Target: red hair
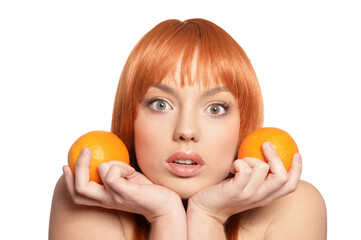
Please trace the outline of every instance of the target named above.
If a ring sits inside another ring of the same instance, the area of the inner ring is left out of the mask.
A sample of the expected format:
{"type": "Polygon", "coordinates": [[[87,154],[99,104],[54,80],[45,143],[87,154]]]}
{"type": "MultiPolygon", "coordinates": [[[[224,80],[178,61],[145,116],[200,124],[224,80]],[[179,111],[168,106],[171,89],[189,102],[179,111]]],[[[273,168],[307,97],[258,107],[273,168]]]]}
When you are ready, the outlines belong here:
{"type": "MultiPolygon", "coordinates": [[[[244,51],[232,37],[222,29],[213,23],[203,19],[191,19],[186,21],[170,20],[162,22],[149,31],[136,45],[127,60],[123,69],[116,94],[113,112],[112,125],[112,131],[122,139],[130,153],[131,165],[140,171],[137,164],[134,146],[134,121],[136,117],[138,105],[152,83],[159,83],[166,77],[175,74],[177,64],[181,59],[181,69],[180,73],[181,85],[199,83],[206,87],[211,83],[223,84],[237,99],[241,119],[238,145],[247,134],[263,125],[263,100],[257,78],[250,61],[244,51]],[[191,76],[192,62],[195,56],[197,60],[197,66],[195,75],[191,76]]],[[[226,226],[228,236],[235,235],[237,229],[231,226],[235,225],[234,221],[226,226]]],[[[144,219],[137,222],[144,224],[144,219]]]]}

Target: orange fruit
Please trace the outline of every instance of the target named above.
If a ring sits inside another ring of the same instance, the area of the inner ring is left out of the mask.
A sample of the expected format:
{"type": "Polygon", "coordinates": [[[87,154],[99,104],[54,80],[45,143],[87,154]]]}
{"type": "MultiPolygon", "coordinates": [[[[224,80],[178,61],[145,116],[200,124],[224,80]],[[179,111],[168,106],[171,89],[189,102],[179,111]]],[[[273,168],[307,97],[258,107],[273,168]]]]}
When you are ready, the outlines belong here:
{"type": "Polygon", "coordinates": [[[102,184],[102,182],[98,172],[98,165],[103,162],[114,160],[122,161],[129,164],[129,155],[128,151],[126,147],[120,138],[114,134],[110,132],[104,131],[91,131],[81,136],[74,142],[70,148],[68,155],[68,164],[72,171],[75,172],[75,166],[81,151],[84,147],[88,147],[91,150],[92,156],[89,168],[90,180],[102,184]]]}
{"type": "Polygon", "coordinates": [[[269,127],[261,128],[254,131],[247,136],[242,142],[238,152],[238,158],[241,159],[247,157],[251,157],[259,159],[265,162],[267,162],[262,150],[262,144],[267,141],[271,143],[275,149],[288,172],[293,158],[294,154],[299,152],[297,145],[293,138],[285,131],[281,129],[277,128],[269,127]]]}

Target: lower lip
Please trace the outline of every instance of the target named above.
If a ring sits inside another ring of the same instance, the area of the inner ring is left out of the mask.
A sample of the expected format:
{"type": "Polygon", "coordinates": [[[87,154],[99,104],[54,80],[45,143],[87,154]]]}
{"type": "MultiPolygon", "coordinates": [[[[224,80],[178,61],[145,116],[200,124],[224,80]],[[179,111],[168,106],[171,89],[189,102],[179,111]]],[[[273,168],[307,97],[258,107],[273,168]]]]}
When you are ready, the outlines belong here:
{"type": "Polygon", "coordinates": [[[198,164],[194,165],[187,165],[189,166],[173,163],[174,162],[169,162],[168,165],[171,171],[176,175],[182,177],[190,177],[195,175],[201,171],[202,165],[198,164]]]}

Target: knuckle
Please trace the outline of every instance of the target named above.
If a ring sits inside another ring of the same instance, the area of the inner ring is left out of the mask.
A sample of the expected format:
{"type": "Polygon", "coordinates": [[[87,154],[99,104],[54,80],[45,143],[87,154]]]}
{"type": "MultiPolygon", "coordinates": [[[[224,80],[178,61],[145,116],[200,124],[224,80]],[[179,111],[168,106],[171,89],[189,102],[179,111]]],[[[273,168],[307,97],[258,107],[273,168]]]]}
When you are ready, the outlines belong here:
{"type": "Polygon", "coordinates": [[[122,197],[118,195],[114,196],[113,197],[113,201],[119,206],[123,205],[124,201],[124,197],[122,197]]]}
{"type": "Polygon", "coordinates": [[[263,162],[259,164],[258,167],[259,169],[265,172],[268,172],[270,168],[269,169],[269,164],[268,164],[264,162],[263,162]]]}
{"type": "Polygon", "coordinates": [[[253,197],[253,201],[257,203],[258,202],[262,202],[262,201],[264,197],[262,194],[255,194],[253,197]]]}
{"type": "Polygon", "coordinates": [[[98,167],[98,172],[101,178],[104,178],[106,176],[107,172],[107,167],[105,165],[101,164],[99,164],[98,167]]]}
{"type": "Polygon", "coordinates": [[[279,183],[283,185],[283,184],[287,183],[289,178],[287,174],[282,174],[278,176],[278,179],[279,183]]]}
{"type": "Polygon", "coordinates": [[[244,160],[238,159],[234,161],[234,166],[237,167],[241,167],[243,162],[243,161],[244,160]]]}
{"type": "Polygon", "coordinates": [[[298,186],[298,182],[293,182],[289,184],[289,193],[295,192],[296,191],[298,186]]]}
{"type": "Polygon", "coordinates": [[[112,176],[113,175],[108,175],[105,180],[108,186],[109,185],[111,186],[114,185],[117,181],[116,177],[112,176]]]}
{"type": "Polygon", "coordinates": [[[86,188],[84,186],[80,185],[75,185],[75,192],[79,194],[84,195],[86,192],[86,188]]]}
{"type": "Polygon", "coordinates": [[[76,164],[77,168],[79,165],[79,167],[84,166],[86,165],[85,161],[87,158],[87,156],[79,156],[76,162],[76,164]]]}
{"type": "Polygon", "coordinates": [[[109,162],[102,162],[104,163],[100,163],[98,166],[98,171],[102,171],[107,172],[109,169],[109,162]]]}
{"type": "Polygon", "coordinates": [[[75,167],[77,168],[82,167],[83,164],[81,158],[79,158],[76,163],[75,167]]]}
{"type": "Polygon", "coordinates": [[[242,194],[242,200],[246,202],[250,202],[252,200],[253,194],[249,191],[244,191],[242,194]]]}
{"type": "Polygon", "coordinates": [[[244,164],[244,161],[240,159],[238,159],[234,161],[234,167],[237,169],[241,169],[244,164]]]}
{"type": "Polygon", "coordinates": [[[246,162],[251,162],[255,160],[259,160],[259,159],[252,157],[246,157],[242,159],[246,162]]]}
{"type": "Polygon", "coordinates": [[[230,201],[238,201],[240,197],[240,194],[238,192],[234,192],[229,195],[230,201]]]}
{"type": "Polygon", "coordinates": [[[250,177],[252,174],[252,169],[249,167],[245,167],[243,170],[243,174],[247,176],[248,177],[250,177]]]}
{"type": "Polygon", "coordinates": [[[239,169],[242,174],[251,175],[252,173],[252,169],[244,162],[240,163],[239,164],[239,169]]]}
{"type": "Polygon", "coordinates": [[[272,201],[272,199],[270,198],[266,198],[264,199],[260,202],[261,207],[262,206],[265,206],[271,203],[272,201]]]}
{"type": "Polygon", "coordinates": [[[105,168],[105,167],[104,163],[100,163],[97,167],[99,173],[102,172],[104,172],[105,168]]]}
{"type": "Polygon", "coordinates": [[[76,196],[72,196],[72,199],[74,203],[78,205],[82,205],[82,199],[80,197],[76,196]]]}

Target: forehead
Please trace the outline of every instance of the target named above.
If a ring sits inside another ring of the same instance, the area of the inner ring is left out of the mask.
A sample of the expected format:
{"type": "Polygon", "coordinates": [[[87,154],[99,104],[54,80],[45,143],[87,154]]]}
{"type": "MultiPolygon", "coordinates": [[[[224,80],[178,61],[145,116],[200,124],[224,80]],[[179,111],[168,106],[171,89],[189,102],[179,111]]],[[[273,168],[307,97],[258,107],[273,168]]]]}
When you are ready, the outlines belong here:
{"type": "Polygon", "coordinates": [[[225,87],[222,86],[218,86],[210,88],[206,88],[202,87],[196,85],[190,86],[189,85],[181,87],[174,84],[169,85],[162,83],[158,84],[152,84],[152,85],[148,91],[148,92],[159,91],[172,95],[178,95],[178,93],[182,93],[188,92],[189,94],[196,95],[200,94],[203,97],[207,97],[222,93],[231,94],[229,90],[225,87]]]}
{"type": "Polygon", "coordinates": [[[177,57],[175,61],[167,61],[167,59],[163,59],[163,63],[157,66],[153,64],[153,68],[147,68],[147,74],[145,76],[146,81],[140,80],[140,85],[143,85],[140,95],[143,96],[149,91],[152,86],[161,85],[168,86],[178,91],[188,90],[189,89],[193,92],[205,93],[211,89],[224,88],[236,98],[238,98],[237,89],[239,89],[237,82],[232,71],[222,71],[216,62],[212,62],[207,56],[200,55],[197,47],[194,52],[190,52],[184,51],[177,57]]]}
{"type": "Polygon", "coordinates": [[[197,48],[192,58],[186,61],[183,55],[179,58],[173,71],[167,72],[166,77],[157,83],[160,84],[171,86],[175,88],[196,88],[202,91],[212,88],[223,87],[223,83],[218,79],[218,76],[212,76],[211,70],[209,65],[205,65],[201,62],[199,62],[198,53],[197,48]]]}
{"type": "Polygon", "coordinates": [[[176,89],[196,89],[200,91],[206,91],[210,89],[221,88],[225,88],[221,82],[220,81],[210,80],[209,79],[206,81],[201,78],[197,78],[189,79],[185,76],[183,80],[180,74],[176,74],[175,76],[168,76],[161,81],[157,83],[152,84],[151,86],[165,87],[168,86],[171,88],[176,89]]]}

